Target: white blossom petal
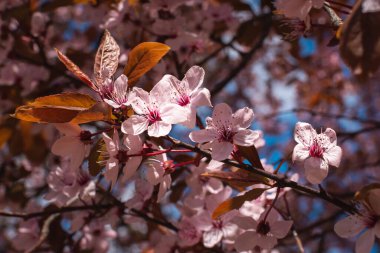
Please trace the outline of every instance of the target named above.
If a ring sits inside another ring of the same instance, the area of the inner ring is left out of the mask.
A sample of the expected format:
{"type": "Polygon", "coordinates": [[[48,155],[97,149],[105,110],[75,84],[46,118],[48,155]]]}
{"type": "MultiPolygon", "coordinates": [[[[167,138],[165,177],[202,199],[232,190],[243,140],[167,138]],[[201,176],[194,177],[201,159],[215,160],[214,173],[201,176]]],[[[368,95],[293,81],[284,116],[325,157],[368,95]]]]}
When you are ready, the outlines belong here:
{"type": "Polygon", "coordinates": [[[253,146],[255,142],[259,137],[261,135],[256,131],[255,131],[248,129],[241,129],[233,136],[233,140],[234,144],[242,146],[253,146]]]}
{"type": "Polygon", "coordinates": [[[309,182],[313,184],[317,184],[321,183],[324,178],[328,175],[328,165],[323,159],[314,157],[309,157],[311,158],[306,159],[304,164],[305,170],[305,174],[306,178],[309,182]]]}
{"type": "Polygon", "coordinates": [[[342,150],[339,146],[335,146],[331,148],[323,153],[323,158],[329,162],[327,163],[335,167],[339,167],[342,155],[342,150]]]}
{"type": "Polygon", "coordinates": [[[211,155],[213,160],[221,161],[228,158],[231,153],[233,150],[233,144],[229,142],[224,142],[214,141],[212,144],[212,153],[211,155]]]}
{"type": "Polygon", "coordinates": [[[272,224],[271,223],[270,229],[271,227],[271,233],[277,238],[281,239],[285,237],[288,233],[290,229],[293,224],[293,221],[287,221],[289,220],[280,221],[282,220],[278,221],[277,221],[272,224]]]}
{"type": "Polygon", "coordinates": [[[121,126],[121,131],[126,134],[128,134],[137,135],[142,133],[148,128],[149,122],[147,118],[143,116],[137,115],[132,115],[132,116],[123,122],[121,126]]]}
{"type": "Polygon", "coordinates": [[[302,144],[298,143],[294,148],[292,156],[292,161],[303,161],[307,159],[310,155],[309,154],[309,149],[302,144]]]}
{"type": "Polygon", "coordinates": [[[222,240],[223,234],[222,230],[214,228],[211,229],[211,230],[203,232],[203,243],[205,247],[210,248],[214,247],[214,246],[222,240]]]}
{"type": "Polygon", "coordinates": [[[294,136],[296,142],[302,144],[307,147],[309,147],[312,145],[313,141],[317,134],[314,128],[308,123],[302,122],[298,122],[295,127],[294,136]]]}
{"type": "Polygon", "coordinates": [[[341,237],[344,238],[348,238],[353,237],[360,233],[365,227],[365,226],[362,220],[359,216],[355,215],[351,215],[349,216],[344,218],[336,223],[334,227],[335,232],[341,237]]]}
{"type": "Polygon", "coordinates": [[[233,115],[233,122],[234,126],[244,128],[249,128],[253,120],[254,116],[253,110],[247,107],[245,107],[236,111],[233,115]]]}
{"type": "Polygon", "coordinates": [[[157,137],[164,136],[168,135],[172,128],[171,124],[162,121],[158,121],[148,126],[148,135],[153,137],[157,137]]]}

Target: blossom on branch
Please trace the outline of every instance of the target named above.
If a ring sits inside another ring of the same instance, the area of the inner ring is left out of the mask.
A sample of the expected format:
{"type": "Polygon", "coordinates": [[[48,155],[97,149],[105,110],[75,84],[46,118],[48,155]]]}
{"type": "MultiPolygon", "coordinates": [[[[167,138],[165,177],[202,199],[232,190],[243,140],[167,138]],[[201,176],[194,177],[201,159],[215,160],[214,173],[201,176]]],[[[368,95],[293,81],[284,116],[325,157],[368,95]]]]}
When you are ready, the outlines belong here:
{"type": "Polygon", "coordinates": [[[294,147],[292,160],[304,162],[305,174],[307,180],[311,183],[318,184],[327,176],[329,164],[338,168],[341,160],[342,152],[341,148],[337,145],[337,139],[335,131],[329,127],[323,133],[317,134],[316,130],[308,123],[298,122],[296,125],[294,135],[295,140],[298,144],[294,147]]]}
{"type": "Polygon", "coordinates": [[[203,148],[212,148],[212,159],[219,161],[226,159],[230,155],[233,150],[234,145],[247,146],[251,146],[255,144],[255,142],[260,136],[259,132],[248,129],[253,121],[254,114],[252,110],[247,107],[240,109],[233,113],[230,107],[226,103],[222,103],[215,106],[212,116],[206,119],[207,128],[200,130],[191,132],[189,136],[192,141],[200,143],[209,142],[203,148]]]}

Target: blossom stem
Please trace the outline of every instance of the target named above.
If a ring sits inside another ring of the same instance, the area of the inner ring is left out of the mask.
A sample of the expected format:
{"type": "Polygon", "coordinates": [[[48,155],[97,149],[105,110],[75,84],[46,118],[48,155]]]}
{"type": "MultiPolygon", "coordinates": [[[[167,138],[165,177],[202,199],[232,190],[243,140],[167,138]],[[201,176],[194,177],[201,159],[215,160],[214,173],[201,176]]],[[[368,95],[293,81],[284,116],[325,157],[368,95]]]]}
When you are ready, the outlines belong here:
{"type": "Polygon", "coordinates": [[[266,222],[266,220],[269,214],[276,202],[278,198],[280,192],[280,188],[278,186],[277,189],[275,197],[272,202],[268,210],[263,219],[263,222],[266,222]]]}
{"type": "Polygon", "coordinates": [[[195,160],[189,160],[191,161],[187,161],[175,164],[173,167],[174,168],[176,168],[191,164],[195,164],[194,163],[195,160]]]}

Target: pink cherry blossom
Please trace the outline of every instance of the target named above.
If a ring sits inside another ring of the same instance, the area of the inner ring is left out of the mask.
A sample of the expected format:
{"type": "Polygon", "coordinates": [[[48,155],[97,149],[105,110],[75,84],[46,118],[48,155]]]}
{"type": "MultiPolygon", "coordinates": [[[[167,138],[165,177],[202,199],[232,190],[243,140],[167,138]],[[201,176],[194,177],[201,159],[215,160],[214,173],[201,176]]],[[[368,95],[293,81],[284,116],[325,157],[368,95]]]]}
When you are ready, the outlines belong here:
{"type": "Polygon", "coordinates": [[[166,75],[158,82],[156,86],[160,86],[161,89],[165,90],[169,93],[167,96],[170,102],[174,104],[177,104],[185,108],[188,113],[187,120],[181,123],[190,128],[195,127],[196,119],[196,110],[198,106],[211,106],[210,94],[209,90],[205,88],[201,88],[203,81],[205,72],[202,67],[196,66],[192,66],[187,72],[184,77],[182,81],[180,81],[175,77],[171,75],[166,75]]]}
{"type": "Polygon", "coordinates": [[[179,229],[178,234],[178,243],[180,247],[187,247],[192,246],[196,244],[201,240],[202,236],[202,232],[201,232],[197,223],[197,219],[191,218],[184,216],[181,220],[178,226],[179,229]]]}
{"type": "Polygon", "coordinates": [[[101,94],[104,101],[108,104],[114,108],[120,108],[120,107],[129,105],[128,99],[129,95],[128,90],[128,77],[122,74],[113,82],[111,79],[107,79],[102,87],[102,89],[100,93],[101,94]]]}
{"type": "Polygon", "coordinates": [[[304,162],[305,173],[306,179],[311,183],[318,184],[328,175],[328,166],[331,165],[339,168],[340,160],[341,162],[342,151],[340,147],[336,145],[337,143],[337,139],[335,131],[328,127],[325,132],[318,134],[317,133],[310,124],[302,122],[297,122],[295,129],[294,137],[297,143],[293,151],[293,161],[299,161],[304,162]]]}
{"type": "Polygon", "coordinates": [[[246,129],[251,125],[254,115],[252,110],[246,107],[233,113],[230,107],[224,103],[216,105],[211,119],[209,116],[206,120],[207,125],[205,129],[191,132],[189,136],[192,141],[200,143],[209,142],[206,146],[212,149],[212,159],[219,161],[226,159],[230,155],[233,150],[234,145],[247,146],[252,146],[259,137],[261,135],[256,131],[246,129]]]}
{"type": "Polygon", "coordinates": [[[44,197],[46,200],[54,202],[57,206],[63,206],[79,198],[83,201],[89,200],[95,197],[96,189],[95,182],[91,180],[90,176],[87,172],[78,170],[74,170],[66,167],[57,167],[49,173],[47,180],[49,187],[49,191],[44,197]]]}
{"type": "Polygon", "coordinates": [[[235,243],[235,247],[238,252],[253,250],[260,250],[265,249],[270,250],[277,244],[277,240],[285,237],[289,231],[294,221],[282,220],[280,215],[275,209],[269,209],[263,213],[262,213],[258,221],[255,220],[249,217],[240,217],[239,219],[238,226],[246,231],[239,235],[236,239],[235,243]]]}
{"type": "Polygon", "coordinates": [[[203,232],[203,243],[205,247],[211,248],[221,241],[225,239],[229,239],[234,237],[238,230],[238,226],[230,221],[236,216],[237,212],[233,211],[221,216],[214,220],[211,216],[216,207],[222,202],[227,199],[231,196],[232,190],[230,187],[225,187],[223,190],[216,194],[208,195],[204,200],[205,209],[194,217],[196,221],[195,224],[197,224],[198,229],[203,232]]]}
{"type": "Polygon", "coordinates": [[[362,208],[359,214],[354,214],[347,217],[337,222],[334,227],[335,232],[341,237],[346,238],[353,237],[361,233],[359,237],[356,242],[355,253],[369,253],[375,241],[375,237],[380,238],[380,196],[380,189],[373,189],[368,194],[368,202],[362,202],[362,208]],[[364,230],[363,234],[360,232],[364,230]]]}
{"type": "Polygon", "coordinates": [[[136,135],[140,134],[146,130],[148,130],[148,135],[155,137],[165,136],[170,133],[173,124],[181,123],[187,120],[187,115],[186,110],[179,105],[166,102],[165,98],[167,95],[167,90],[163,89],[163,87],[159,85],[155,85],[149,93],[142,89],[134,87],[130,96],[130,103],[136,114],[124,121],[121,128],[123,133],[136,135]]]}
{"type": "Polygon", "coordinates": [[[165,194],[171,186],[172,179],[170,173],[173,172],[174,167],[173,161],[167,158],[166,154],[161,154],[149,159],[146,163],[147,168],[145,173],[147,181],[153,185],[159,184],[159,191],[157,197],[158,202],[162,200],[165,194]]]}
{"type": "Polygon", "coordinates": [[[90,250],[95,253],[103,253],[108,252],[109,248],[109,244],[108,240],[116,237],[117,235],[116,231],[109,227],[107,227],[100,221],[96,220],[87,225],[83,229],[83,236],[80,241],[80,245],[81,249],[86,250],[90,250]]]}
{"type": "Polygon", "coordinates": [[[123,173],[122,180],[124,181],[128,179],[133,176],[140,164],[142,160],[142,155],[140,155],[143,149],[143,143],[139,136],[140,135],[126,135],[123,139],[123,145],[120,144],[119,135],[117,130],[115,128],[112,139],[105,133],[103,133],[103,139],[106,144],[107,154],[103,154],[108,157],[106,165],[106,170],[104,174],[107,181],[111,182],[111,188],[115,185],[119,172],[119,165],[123,165],[123,173]],[[130,156],[135,155],[137,156],[130,156]]]}
{"type": "Polygon", "coordinates": [[[63,135],[60,139],[56,140],[52,147],[52,153],[59,156],[65,157],[69,157],[71,162],[70,167],[74,169],[79,167],[84,159],[89,153],[91,146],[91,133],[86,130],[82,130],[78,125],[70,123],[64,123],[62,124],[55,124],[55,126],[63,135]]]}

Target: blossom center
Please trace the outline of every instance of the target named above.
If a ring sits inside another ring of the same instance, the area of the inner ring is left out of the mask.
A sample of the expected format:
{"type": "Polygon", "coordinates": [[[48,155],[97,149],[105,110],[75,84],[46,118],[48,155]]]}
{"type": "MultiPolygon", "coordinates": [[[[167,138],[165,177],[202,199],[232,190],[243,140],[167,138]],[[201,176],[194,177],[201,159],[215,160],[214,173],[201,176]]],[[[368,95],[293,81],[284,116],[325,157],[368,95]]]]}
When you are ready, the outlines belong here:
{"type": "Polygon", "coordinates": [[[317,141],[314,141],[312,146],[310,147],[309,151],[309,155],[312,157],[321,158],[323,157],[324,149],[325,148],[321,147],[317,141]]]}
{"type": "Polygon", "coordinates": [[[264,221],[260,221],[258,225],[257,224],[256,232],[260,234],[265,235],[269,233],[270,231],[270,227],[268,222],[264,221]]]}
{"type": "Polygon", "coordinates": [[[222,220],[218,219],[217,220],[213,220],[212,222],[213,228],[220,229],[222,229],[223,225],[223,224],[222,220]]]}
{"type": "Polygon", "coordinates": [[[228,142],[233,143],[233,136],[237,133],[233,131],[232,130],[230,127],[223,127],[219,129],[218,134],[218,141],[221,142],[228,142]]]}
{"type": "Polygon", "coordinates": [[[375,214],[376,213],[371,213],[365,216],[364,217],[363,221],[364,225],[368,228],[373,228],[380,219],[380,216],[375,214]]]}
{"type": "Polygon", "coordinates": [[[158,121],[162,121],[161,120],[160,114],[158,110],[154,109],[155,110],[149,110],[149,114],[148,112],[147,116],[149,123],[149,124],[153,124],[158,121]]]}
{"type": "Polygon", "coordinates": [[[185,106],[189,104],[190,102],[190,97],[188,95],[184,94],[180,95],[180,96],[177,101],[178,105],[183,106],[185,106]]]}

